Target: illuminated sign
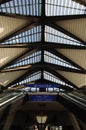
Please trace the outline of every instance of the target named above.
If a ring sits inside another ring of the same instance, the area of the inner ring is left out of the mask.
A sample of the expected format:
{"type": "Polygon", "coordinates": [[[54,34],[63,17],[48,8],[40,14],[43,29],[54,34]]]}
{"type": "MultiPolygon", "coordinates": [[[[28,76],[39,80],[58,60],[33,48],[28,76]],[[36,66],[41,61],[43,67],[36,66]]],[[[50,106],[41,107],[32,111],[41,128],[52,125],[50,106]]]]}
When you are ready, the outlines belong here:
{"type": "Polygon", "coordinates": [[[39,88],[59,88],[61,86],[57,84],[25,84],[26,87],[30,87],[39,88]]]}
{"type": "Polygon", "coordinates": [[[31,100],[29,101],[56,101],[56,96],[54,95],[30,95],[29,99],[31,100]]]}

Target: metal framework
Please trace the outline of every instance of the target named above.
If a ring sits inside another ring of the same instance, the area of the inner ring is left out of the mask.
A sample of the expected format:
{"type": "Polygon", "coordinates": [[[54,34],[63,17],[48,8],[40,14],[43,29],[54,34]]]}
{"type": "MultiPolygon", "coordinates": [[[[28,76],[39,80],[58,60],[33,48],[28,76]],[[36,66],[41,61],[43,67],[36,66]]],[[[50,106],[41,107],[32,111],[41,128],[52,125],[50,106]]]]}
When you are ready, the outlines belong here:
{"type": "Polygon", "coordinates": [[[69,0],[68,4],[66,0],[59,1],[55,0],[47,1],[49,0],[19,0],[21,1],[15,0],[1,0],[0,3],[0,59],[0,85],[7,89],[9,87],[29,83],[53,83],[60,84],[61,88],[66,90],[70,90],[75,88],[77,89],[81,88],[86,85],[86,80],[85,82],[86,76],[86,39],[85,35],[86,25],[86,4],[83,0],[80,4],[71,0],[69,0]],[[71,80],[70,75],[73,74],[75,79],[71,80]],[[81,80],[78,85],[75,80],[81,80]],[[11,76],[14,76],[14,78],[11,79],[11,76]]]}

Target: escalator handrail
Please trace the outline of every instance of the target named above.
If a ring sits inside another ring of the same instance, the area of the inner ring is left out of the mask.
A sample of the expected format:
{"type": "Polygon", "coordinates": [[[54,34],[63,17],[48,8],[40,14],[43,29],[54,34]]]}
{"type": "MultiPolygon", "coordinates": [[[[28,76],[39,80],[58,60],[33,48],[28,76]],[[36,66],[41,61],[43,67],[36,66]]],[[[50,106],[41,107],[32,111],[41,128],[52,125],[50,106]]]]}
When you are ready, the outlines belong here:
{"type": "Polygon", "coordinates": [[[82,103],[79,101],[75,99],[64,93],[63,93],[60,95],[68,100],[69,100],[70,98],[73,103],[75,102],[76,103],[81,107],[86,110],[86,104],[82,103]]]}

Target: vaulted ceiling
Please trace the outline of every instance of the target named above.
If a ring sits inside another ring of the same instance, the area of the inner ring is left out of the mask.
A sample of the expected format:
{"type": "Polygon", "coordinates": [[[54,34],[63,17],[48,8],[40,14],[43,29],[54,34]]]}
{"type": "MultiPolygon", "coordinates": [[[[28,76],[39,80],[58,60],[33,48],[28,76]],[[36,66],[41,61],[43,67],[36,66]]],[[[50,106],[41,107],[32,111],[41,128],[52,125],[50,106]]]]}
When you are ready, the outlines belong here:
{"type": "Polygon", "coordinates": [[[64,0],[27,0],[3,0],[5,1],[0,0],[0,85],[4,88],[12,87],[18,85],[32,83],[54,83],[60,85],[60,87],[65,89],[68,88],[70,89],[73,88],[79,89],[86,85],[86,2],[83,0],[68,0],[70,1],[64,0]]]}

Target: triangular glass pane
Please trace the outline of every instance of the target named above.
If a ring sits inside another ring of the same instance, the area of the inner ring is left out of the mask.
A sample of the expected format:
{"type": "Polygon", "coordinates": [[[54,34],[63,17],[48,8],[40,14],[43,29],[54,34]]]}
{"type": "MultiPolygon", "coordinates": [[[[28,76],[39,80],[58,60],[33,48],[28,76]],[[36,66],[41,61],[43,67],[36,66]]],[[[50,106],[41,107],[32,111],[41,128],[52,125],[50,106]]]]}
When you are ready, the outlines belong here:
{"type": "Polygon", "coordinates": [[[41,40],[41,26],[36,26],[38,27],[35,27],[30,30],[28,30],[17,35],[7,40],[3,43],[1,44],[13,44],[22,43],[26,43],[31,42],[29,43],[34,42],[42,41],[41,40]]]}
{"type": "Polygon", "coordinates": [[[55,83],[60,84],[65,86],[74,87],[70,85],[61,80],[57,77],[50,73],[46,71],[44,71],[44,79],[51,81],[55,83]]]}
{"type": "Polygon", "coordinates": [[[34,53],[28,56],[27,56],[24,58],[15,62],[16,63],[12,65],[7,67],[8,68],[13,68],[27,65],[36,63],[41,61],[41,51],[38,51],[34,53]]]}
{"type": "Polygon", "coordinates": [[[41,16],[41,12],[42,0],[10,0],[12,1],[2,4],[1,3],[0,12],[12,13],[26,15],[41,16]]]}
{"type": "Polygon", "coordinates": [[[68,0],[46,0],[45,8],[46,16],[50,16],[65,15],[72,15],[81,14],[85,14],[86,13],[85,8],[85,6],[75,2],[76,1],[68,0]]]}
{"type": "Polygon", "coordinates": [[[75,67],[71,64],[57,56],[47,51],[44,51],[44,61],[49,63],[61,66],[70,68],[75,69],[79,69],[75,67]]]}
{"type": "Polygon", "coordinates": [[[68,36],[65,34],[59,31],[54,29],[54,28],[47,26],[45,26],[45,41],[47,42],[51,42],[64,44],[71,45],[83,46],[80,42],[74,39],[69,36],[68,36]]]}
{"type": "Polygon", "coordinates": [[[14,86],[21,85],[32,82],[33,81],[35,81],[41,78],[41,71],[38,71],[28,76],[23,80],[19,82],[15,83],[17,84],[12,85],[12,88],[14,86]]]}

